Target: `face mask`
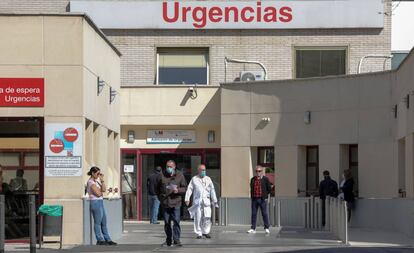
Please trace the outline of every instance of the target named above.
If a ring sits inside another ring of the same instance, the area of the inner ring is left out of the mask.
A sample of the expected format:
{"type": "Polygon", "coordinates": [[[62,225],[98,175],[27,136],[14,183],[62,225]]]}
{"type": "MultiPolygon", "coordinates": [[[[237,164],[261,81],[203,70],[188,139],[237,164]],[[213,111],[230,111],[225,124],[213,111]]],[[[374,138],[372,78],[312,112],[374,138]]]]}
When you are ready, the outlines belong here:
{"type": "Polygon", "coordinates": [[[167,166],[166,171],[168,174],[172,174],[174,170],[172,167],[168,167],[167,166]]]}
{"type": "Polygon", "coordinates": [[[202,177],[202,178],[206,176],[206,171],[201,171],[200,173],[200,177],[202,177]]]}

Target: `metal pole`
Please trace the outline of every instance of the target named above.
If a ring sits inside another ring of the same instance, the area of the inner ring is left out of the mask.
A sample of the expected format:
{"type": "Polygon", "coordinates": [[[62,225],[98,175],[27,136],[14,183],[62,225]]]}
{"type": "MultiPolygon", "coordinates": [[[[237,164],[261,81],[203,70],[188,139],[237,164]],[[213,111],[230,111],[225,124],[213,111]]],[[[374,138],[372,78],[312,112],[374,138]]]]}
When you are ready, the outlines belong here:
{"type": "Polygon", "coordinates": [[[5,200],[4,195],[0,195],[0,253],[4,253],[5,251],[4,249],[5,245],[4,240],[5,242],[5,200]]]}
{"type": "Polygon", "coordinates": [[[345,216],[343,220],[344,222],[344,241],[343,239],[344,244],[348,245],[348,239],[349,241],[348,234],[348,215],[347,204],[344,200],[344,216],[345,216]]]}
{"type": "Polygon", "coordinates": [[[280,227],[281,225],[281,201],[277,201],[277,227],[280,227]]]}
{"type": "Polygon", "coordinates": [[[213,204],[211,205],[212,211],[212,226],[215,226],[216,224],[216,209],[215,204],[213,204]]]}
{"type": "Polygon", "coordinates": [[[29,195],[29,199],[30,217],[29,222],[30,222],[29,226],[30,236],[30,253],[35,253],[36,251],[36,204],[35,195],[29,195]]]}

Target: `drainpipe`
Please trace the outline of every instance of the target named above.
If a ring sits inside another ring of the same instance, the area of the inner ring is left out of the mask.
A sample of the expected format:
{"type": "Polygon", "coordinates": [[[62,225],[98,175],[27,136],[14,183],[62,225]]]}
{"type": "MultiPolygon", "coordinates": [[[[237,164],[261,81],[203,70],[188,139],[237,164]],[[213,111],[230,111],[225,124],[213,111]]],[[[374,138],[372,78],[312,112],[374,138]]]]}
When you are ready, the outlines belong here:
{"type": "Polygon", "coordinates": [[[227,68],[227,64],[228,62],[237,63],[241,63],[254,64],[258,65],[263,69],[264,73],[264,80],[266,80],[267,76],[267,70],[265,66],[260,62],[256,61],[250,61],[246,60],[232,59],[227,57],[226,56],[224,60],[225,64],[225,81],[226,83],[227,68]]]}

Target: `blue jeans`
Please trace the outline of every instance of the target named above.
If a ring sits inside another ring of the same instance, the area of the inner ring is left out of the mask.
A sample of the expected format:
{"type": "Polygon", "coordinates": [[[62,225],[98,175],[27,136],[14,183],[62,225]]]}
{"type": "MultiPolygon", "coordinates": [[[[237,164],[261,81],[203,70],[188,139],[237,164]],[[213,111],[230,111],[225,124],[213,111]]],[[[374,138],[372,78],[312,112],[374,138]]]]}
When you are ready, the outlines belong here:
{"type": "Polygon", "coordinates": [[[267,207],[267,200],[263,198],[252,198],[251,201],[251,210],[252,214],[251,219],[251,227],[252,229],[256,229],[257,215],[258,208],[260,207],[264,223],[264,228],[267,229],[268,229],[270,225],[269,222],[267,207]]]}
{"type": "Polygon", "coordinates": [[[164,218],[164,229],[167,237],[166,242],[168,243],[172,243],[172,239],[175,241],[179,241],[180,239],[181,230],[180,225],[180,207],[174,207],[172,208],[164,208],[164,214],[163,212],[164,218]],[[171,227],[171,220],[173,223],[173,230],[171,227]]]}
{"type": "Polygon", "coordinates": [[[90,207],[94,221],[94,230],[97,242],[98,241],[111,241],[111,239],[108,232],[106,215],[102,199],[98,200],[91,200],[90,203],[90,207]]]}
{"type": "Polygon", "coordinates": [[[154,224],[155,223],[158,221],[158,217],[160,202],[157,196],[158,195],[148,195],[149,199],[150,217],[150,223],[154,224]]]}

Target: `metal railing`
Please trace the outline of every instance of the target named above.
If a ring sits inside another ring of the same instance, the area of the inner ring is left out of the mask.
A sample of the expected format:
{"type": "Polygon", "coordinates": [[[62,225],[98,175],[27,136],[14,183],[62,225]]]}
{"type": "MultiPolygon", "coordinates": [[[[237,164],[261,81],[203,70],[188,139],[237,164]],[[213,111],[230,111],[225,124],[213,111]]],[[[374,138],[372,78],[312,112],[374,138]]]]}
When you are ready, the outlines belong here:
{"type": "MultiPolygon", "coordinates": [[[[286,226],[293,227],[301,227],[312,230],[320,230],[325,229],[331,232],[333,235],[346,244],[348,243],[348,234],[347,213],[346,202],[335,198],[328,197],[325,202],[325,228],[322,225],[322,212],[323,202],[319,197],[310,196],[312,197],[273,197],[268,199],[268,212],[270,225],[276,227],[286,226]]],[[[213,221],[218,214],[218,226],[239,225],[249,225],[251,222],[251,217],[250,198],[220,198],[218,213],[213,212],[213,221]]],[[[263,225],[262,215],[258,215],[257,226],[263,225]]]]}
{"type": "Polygon", "coordinates": [[[348,223],[347,218],[348,214],[347,207],[347,203],[340,199],[327,196],[325,208],[326,212],[326,226],[332,234],[341,240],[344,244],[348,244],[348,223]]]}

